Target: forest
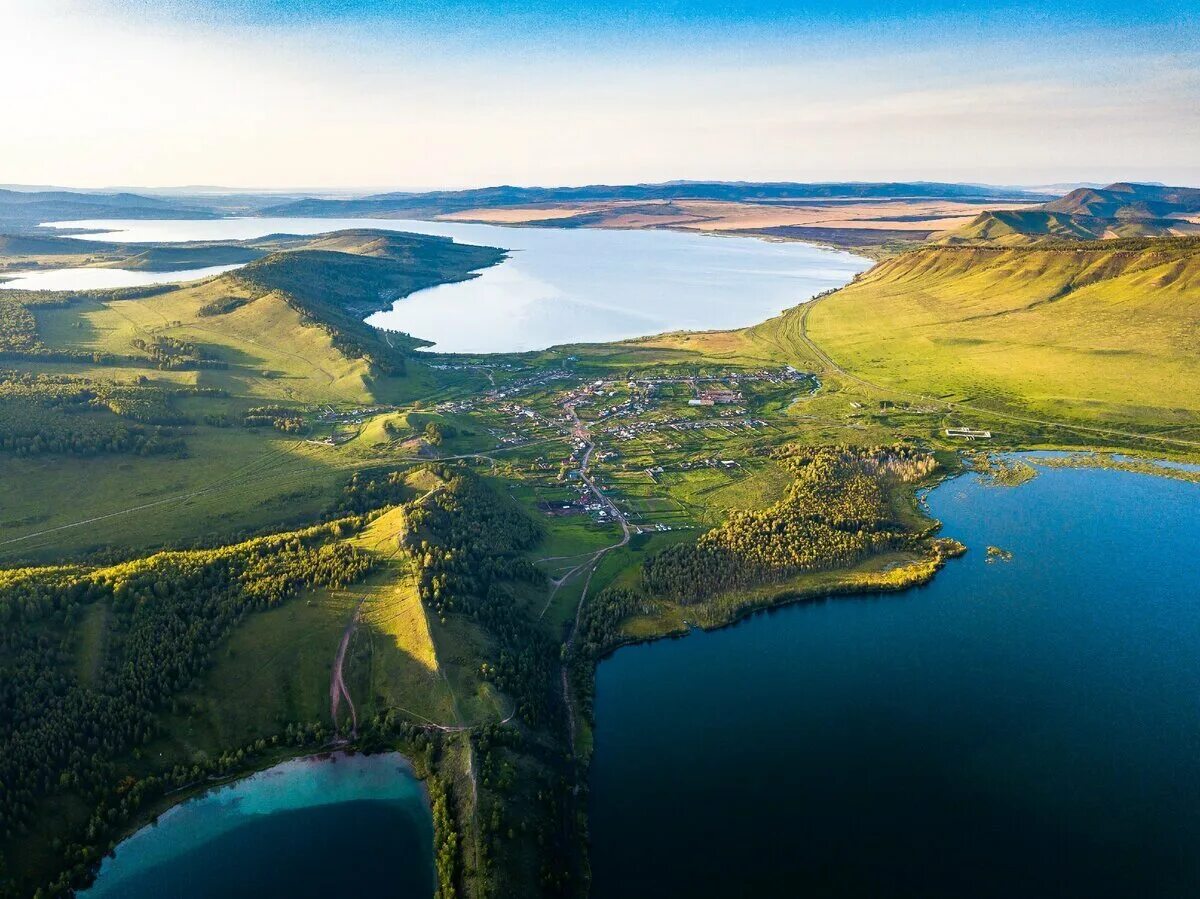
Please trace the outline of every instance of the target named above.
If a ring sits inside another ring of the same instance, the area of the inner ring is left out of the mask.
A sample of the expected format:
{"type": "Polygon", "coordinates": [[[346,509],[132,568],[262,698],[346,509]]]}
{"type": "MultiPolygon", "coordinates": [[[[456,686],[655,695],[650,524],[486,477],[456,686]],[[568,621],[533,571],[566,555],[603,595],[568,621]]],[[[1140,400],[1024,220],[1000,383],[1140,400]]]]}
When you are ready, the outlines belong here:
{"type": "Polygon", "coordinates": [[[542,530],[510,500],[499,494],[467,468],[439,466],[433,470],[444,484],[406,506],[408,524],[403,545],[418,570],[421,600],[443,621],[451,614],[466,615],[479,623],[495,639],[499,652],[484,665],[484,673],[517,702],[517,714],[531,726],[546,725],[555,648],[549,636],[530,619],[517,594],[524,584],[541,590],[545,576],[520,554],[541,540],[542,530]]]}
{"type": "MultiPolygon", "coordinates": [[[[0,830],[9,846],[48,798],[67,792],[95,807],[114,791],[115,759],[153,738],[158,730],[155,713],[181,691],[190,688],[209,664],[212,651],[246,613],[276,606],[306,587],[344,585],[362,578],[371,566],[368,558],[337,538],[358,525],[350,519],[210,550],[164,552],[143,559],[93,570],[74,566],[5,570],[0,576],[0,830]],[[72,665],[83,619],[98,609],[106,626],[87,671],[72,665]]],[[[94,847],[103,828],[94,822],[63,844],[64,862],[76,880],[97,857],[94,847]]],[[[117,825],[115,813],[100,825],[117,825]]]]}
{"type": "Polygon", "coordinates": [[[0,370],[0,450],[11,451],[19,455],[129,453],[144,455],[184,452],[185,442],[173,426],[189,423],[189,418],[175,409],[173,397],[221,395],[219,390],[183,386],[166,388],[147,383],[126,383],[62,375],[36,374],[0,370]]]}
{"type": "Polygon", "coordinates": [[[914,484],[934,474],[938,465],[932,454],[903,444],[884,447],[856,448],[846,446],[786,447],[776,452],[774,457],[795,477],[781,500],[762,510],[733,512],[724,524],[703,534],[694,544],[676,545],[648,559],[642,573],[643,586],[650,595],[666,597],[687,605],[727,591],[777,582],[803,572],[849,566],[871,554],[906,547],[914,535],[892,516],[888,493],[897,485],[914,484]]]}

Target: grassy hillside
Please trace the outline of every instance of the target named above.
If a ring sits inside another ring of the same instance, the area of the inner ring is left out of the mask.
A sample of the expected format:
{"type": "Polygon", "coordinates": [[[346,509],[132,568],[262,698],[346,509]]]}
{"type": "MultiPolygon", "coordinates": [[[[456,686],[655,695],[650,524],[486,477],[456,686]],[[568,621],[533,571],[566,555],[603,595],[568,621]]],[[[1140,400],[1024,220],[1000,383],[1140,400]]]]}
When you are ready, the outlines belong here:
{"type": "Polygon", "coordinates": [[[1043,208],[1049,211],[1099,218],[1158,218],[1181,212],[1200,212],[1200,189],[1119,182],[1102,189],[1080,188],[1057,200],[1046,203],[1043,208]]]}
{"type": "Polygon", "coordinates": [[[366,230],[332,234],[301,250],[273,254],[227,275],[225,281],[252,295],[270,292],[280,296],[307,321],[327,331],[339,351],[350,358],[365,358],[384,371],[403,371],[395,342],[363,321],[368,314],[390,308],[393,302],[429,286],[474,278],[477,270],[497,263],[505,257],[501,249],[458,244],[447,238],[399,234],[390,236],[366,230]]]}
{"type": "MultiPolygon", "coordinates": [[[[0,298],[0,560],[45,559],[96,552],[126,553],[201,539],[215,539],[316,516],[333,505],[352,470],[413,453],[389,439],[376,446],[352,438],[368,417],[353,410],[429,397],[466,376],[405,362],[412,341],[363,326],[361,317],[420,287],[471,276],[472,270],[502,259],[502,251],[412,235],[348,232],[314,238],[317,248],[275,252],[246,269],[201,282],[149,289],[48,294],[9,291],[0,298]],[[341,427],[324,418],[332,407],[347,421],[341,427]]],[[[267,245],[296,246],[295,238],[278,238],[267,245]]]]}
{"type": "MultiPolygon", "coordinates": [[[[1046,417],[1195,430],[1200,406],[1200,240],[1065,245],[1053,248],[927,248],[882,263],[850,286],[815,304],[807,314],[807,335],[841,366],[872,383],[915,394],[962,400],[985,406],[1029,409],[1046,417]]],[[[779,333],[787,324],[779,321],[765,331],[779,333]]],[[[794,325],[801,312],[789,314],[794,325]]]]}
{"type": "Polygon", "coordinates": [[[986,211],[981,213],[970,224],[949,232],[942,241],[949,244],[970,243],[986,243],[1008,246],[1019,246],[1048,238],[1071,239],[1099,239],[1105,236],[1108,229],[1106,223],[1093,219],[1077,219],[1068,214],[1036,210],[1016,210],[1012,211],[986,211]]]}
{"type": "Polygon", "coordinates": [[[267,255],[268,249],[260,249],[251,242],[199,242],[171,245],[119,244],[48,235],[32,235],[0,235],[0,272],[18,273],[41,268],[107,267],[156,272],[170,272],[220,265],[243,264],[267,255]]]}
{"type": "Polygon", "coordinates": [[[1059,239],[1100,239],[1166,236],[1185,236],[1200,231],[1195,219],[1200,210],[1200,189],[1117,183],[1101,189],[1079,188],[1060,198],[1030,209],[985,211],[969,223],[940,235],[940,242],[951,244],[1021,245],[1059,239]]]}

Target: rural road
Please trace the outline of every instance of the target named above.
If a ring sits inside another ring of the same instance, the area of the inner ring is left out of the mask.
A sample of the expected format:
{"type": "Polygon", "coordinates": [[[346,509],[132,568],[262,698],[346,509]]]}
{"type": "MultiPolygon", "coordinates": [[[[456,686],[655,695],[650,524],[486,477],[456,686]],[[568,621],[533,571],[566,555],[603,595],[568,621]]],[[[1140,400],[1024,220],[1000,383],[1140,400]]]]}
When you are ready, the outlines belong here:
{"type": "MultiPolygon", "coordinates": [[[[595,444],[589,429],[578,417],[574,404],[567,404],[566,409],[573,422],[572,434],[585,443],[585,451],[581,460],[580,477],[598,500],[621,526],[622,538],[616,543],[593,552],[583,563],[570,571],[556,582],[542,614],[544,615],[559,588],[569,579],[581,570],[587,568],[588,572],[571,627],[564,645],[563,657],[568,658],[574,647],[581,617],[587,599],[591,581],[602,558],[611,551],[627,546],[632,536],[632,531],[625,516],[608,497],[598,488],[589,472],[595,444]]],[[[566,663],[560,665],[561,686],[567,714],[571,754],[575,754],[576,728],[574,698],[570,687],[566,663]]]]}

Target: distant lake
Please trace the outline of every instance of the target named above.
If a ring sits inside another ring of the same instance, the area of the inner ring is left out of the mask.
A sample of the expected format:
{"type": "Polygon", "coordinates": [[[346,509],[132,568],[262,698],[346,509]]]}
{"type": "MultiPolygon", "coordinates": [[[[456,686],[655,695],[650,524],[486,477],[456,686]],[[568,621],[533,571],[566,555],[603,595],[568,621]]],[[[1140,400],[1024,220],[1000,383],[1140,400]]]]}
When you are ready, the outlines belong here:
{"type": "Polygon", "coordinates": [[[598,899],[761,896],[872,897],[1183,897],[1200,893],[1200,485],[1114,470],[1045,469],[1020,488],[985,487],[968,475],[939,486],[929,497],[931,512],[970,549],[925,588],[899,595],[842,599],[782,608],[721,631],[622,649],[597,669],[595,750],[589,779],[594,896],[598,899]],[[1012,561],[986,562],[988,544],[1012,551],[1012,561]]]}
{"type": "Polygon", "coordinates": [[[335,755],[330,761],[311,758],[290,761],[182,803],[117,846],[114,857],[105,859],[94,887],[78,894],[87,899],[194,899],[283,896],[293,899],[327,899],[340,895],[400,897],[404,899],[430,899],[434,890],[432,819],[425,791],[400,755],[391,753],[368,756],[335,755]]]}
{"type": "Polygon", "coordinates": [[[214,276],[239,267],[238,265],[220,265],[187,270],[164,272],[138,271],[115,268],[91,268],[87,267],[48,269],[25,272],[0,272],[0,278],[12,280],[0,280],[0,289],[21,290],[43,290],[48,291],[104,289],[145,286],[192,281],[214,276]]]}
{"type": "Polygon", "coordinates": [[[448,352],[505,352],[535,350],[563,343],[608,341],[678,330],[730,329],[758,323],[825,290],[841,286],[873,263],[855,255],[800,243],[666,231],[536,228],[388,219],[238,218],[209,220],[59,222],[48,227],[99,230],[82,238],[126,243],[248,239],[279,233],[306,235],[346,229],[371,228],[451,237],[458,242],[499,247],[512,251],[511,259],[483,271],[478,279],[427,289],[395,303],[392,309],[369,317],[368,323],[434,341],[434,350],[448,352]]]}

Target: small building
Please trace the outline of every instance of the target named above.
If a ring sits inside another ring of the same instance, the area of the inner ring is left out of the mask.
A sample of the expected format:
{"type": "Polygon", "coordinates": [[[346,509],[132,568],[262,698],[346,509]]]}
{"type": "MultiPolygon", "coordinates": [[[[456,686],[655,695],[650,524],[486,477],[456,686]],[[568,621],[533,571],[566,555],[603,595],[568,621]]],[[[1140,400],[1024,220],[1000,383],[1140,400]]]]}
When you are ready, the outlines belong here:
{"type": "Polygon", "coordinates": [[[987,439],[992,438],[992,432],[989,430],[982,430],[965,427],[954,427],[945,429],[945,433],[947,437],[966,440],[987,439]]]}

